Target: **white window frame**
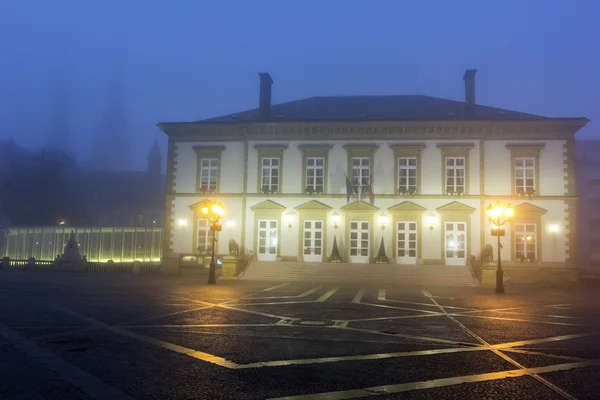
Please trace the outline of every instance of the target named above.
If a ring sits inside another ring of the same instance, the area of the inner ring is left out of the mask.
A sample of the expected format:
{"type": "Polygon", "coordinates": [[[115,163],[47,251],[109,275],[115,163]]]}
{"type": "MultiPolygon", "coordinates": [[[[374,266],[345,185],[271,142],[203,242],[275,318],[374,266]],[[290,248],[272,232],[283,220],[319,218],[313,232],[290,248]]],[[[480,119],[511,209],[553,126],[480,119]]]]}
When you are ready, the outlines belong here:
{"type": "Polygon", "coordinates": [[[349,258],[351,263],[369,263],[371,234],[371,224],[369,221],[361,220],[350,220],[349,241],[349,258]],[[361,235],[366,232],[368,237],[365,240],[361,235]],[[356,238],[352,238],[353,233],[356,233],[356,238]],[[352,245],[355,240],[356,244],[352,245]],[[361,237],[358,236],[360,233],[361,237]]]}
{"type": "Polygon", "coordinates": [[[360,185],[363,191],[369,184],[370,180],[370,171],[371,173],[370,165],[371,161],[369,157],[353,157],[352,160],[352,183],[354,188],[356,192],[358,192],[358,188],[360,185]]]}
{"type": "Polygon", "coordinates": [[[418,238],[417,221],[397,221],[396,226],[396,259],[398,264],[415,264],[418,256],[418,238]],[[415,242],[414,249],[410,249],[410,244],[406,245],[406,243],[410,243],[415,242]],[[405,251],[405,255],[400,255],[400,250],[405,251]],[[415,235],[414,240],[410,238],[411,233],[415,235]],[[410,251],[414,250],[414,256],[410,256],[410,251]],[[405,235],[404,240],[401,240],[401,233],[405,235]],[[402,223],[404,229],[400,229],[402,223]],[[405,245],[400,247],[401,242],[405,245]]]}
{"type": "Polygon", "coordinates": [[[259,261],[276,261],[279,237],[279,221],[272,219],[259,219],[257,222],[257,257],[259,261]],[[262,236],[260,232],[264,232],[264,246],[261,246],[262,236]],[[261,247],[264,249],[261,253],[261,247]]]}
{"type": "Polygon", "coordinates": [[[304,262],[321,262],[323,258],[324,230],[324,220],[304,220],[303,225],[302,248],[304,262]],[[319,224],[320,228],[316,226],[319,224]]]}
{"type": "Polygon", "coordinates": [[[212,238],[210,230],[210,221],[204,218],[199,218],[197,222],[197,250],[202,254],[206,254],[210,250],[212,243],[212,238]]]}
{"type": "Polygon", "coordinates": [[[306,157],[306,188],[312,188],[316,192],[324,192],[325,168],[325,157],[306,157]],[[321,184],[317,183],[318,178],[322,179],[321,180],[321,184]],[[318,165],[318,160],[321,160],[321,165],[318,165]],[[321,171],[321,175],[318,177],[318,171],[321,171]]]}
{"type": "Polygon", "coordinates": [[[217,189],[218,172],[219,164],[219,158],[200,158],[200,178],[199,187],[200,191],[215,192],[217,189]]]}
{"type": "Polygon", "coordinates": [[[526,262],[532,256],[535,261],[537,261],[537,223],[514,223],[515,253],[515,259],[519,261],[523,258],[526,262]],[[521,252],[518,248],[519,243],[523,243],[523,249],[521,252]],[[532,230],[528,230],[529,227],[532,230]]]}
{"type": "Polygon", "coordinates": [[[535,157],[519,157],[514,159],[515,183],[515,189],[517,193],[522,194],[522,193],[535,192],[536,188],[535,186],[536,180],[536,161],[535,157]],[[526,184],[528,180],[531,180],[531,185],[526,184]],[[530,173],[530,177],[526,177],[528,172],[530,173]],[[526,165],[528,161],[532,165],[526,165]],[[521,173],[521,177],[518,177],[519,173],[521,173]]]}
{"type": "Polygon", "coordinates": [[[398,181],[397,186],[399,192],[403,192],[408,191],[413,189],[416,194],[417,188],[417,173],[418,175],[417,166],[418,161],[416,157],[398,157],[398,181]],[[402,183],[402,179],[406,179],[403,185],[402,183]],[[411,184],[411,180],[414,180],[414,184],[411,184]],[[414,174],[411,177],[411,171],[414,174]]]}
{"type": "Polygon", "coordinates": [[[445,157],[445,184],[446,192],[456,192],[465,193],[466,187],[466,157],[445,157]],[[457,177],[462,179],[462,184],[457,184],[457,177]],[[453,179],[453,184],[449,184],[449,179],[453,179]],[[462,165],[458,165],[457,161],[462,161],[462,165]],[[462,170],[462,174],[460,177],[458,173],[462,170]],[[452,171],[452,174],[449,172],[452,171]]]}
{"type": "Polygon", "coordinates": [[[280,181],[281,173],[280,175],[281,157],[263,157],[261,160],[261,190],[266,187],[270,191],[279,192],[281,183],[280,181]],[[268,181],[265,185],[265,178],[268,181]],[[275,160],[277,165],[273,165],[275,160]],[[277,171],[276,175],[273,171],[277,171]]]}

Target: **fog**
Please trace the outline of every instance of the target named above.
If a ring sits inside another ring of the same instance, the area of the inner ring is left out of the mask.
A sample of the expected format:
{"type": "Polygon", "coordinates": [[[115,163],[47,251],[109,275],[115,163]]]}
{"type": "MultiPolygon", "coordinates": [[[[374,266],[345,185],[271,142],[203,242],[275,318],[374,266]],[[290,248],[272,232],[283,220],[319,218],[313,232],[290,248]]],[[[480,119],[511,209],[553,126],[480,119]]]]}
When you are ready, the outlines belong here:
{"type": "Polygon", "coordinates": [[[81,165],[102,165],[143,170],[151,143],[158,137],[163,156],[166,152],[166,138],[154,125],[160,121],[191,121],[256,107],[258,103],[258,72],[270,72],[275,82],[273,102],[280,102],[320,95],[367,94],[421,94],[463,100],[462,74],[466,68],[478,68],[477,103],[548,116],[588,117],[592,122],[577,135],[579,139],[598,137],[600,89],[597,17],[600,13],[599,1],[507,1],[500,3],[467,1],[377,2],[338,0],[325,1],[308,0],[298,3],[276,1],[162,2],[105,0],[101,2],[22,0],[1,2],[0,9],[0,140],[12,137],[19,144],[32,149],[59,142],[72,151],[81,165]]]}

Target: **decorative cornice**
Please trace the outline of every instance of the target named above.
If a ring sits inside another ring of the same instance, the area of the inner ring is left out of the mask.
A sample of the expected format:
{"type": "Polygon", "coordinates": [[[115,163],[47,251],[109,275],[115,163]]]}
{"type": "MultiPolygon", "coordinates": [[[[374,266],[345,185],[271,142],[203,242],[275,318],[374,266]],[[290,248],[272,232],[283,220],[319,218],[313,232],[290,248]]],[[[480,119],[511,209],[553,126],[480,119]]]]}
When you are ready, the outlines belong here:
{"type": "Polygon", "coordinates": [[[218,142],[246,140],[309,140],[313,141],[328,140],[453,140],[461,139],[514,140],[544,140],[573,138],[576,132],[589,121],[583,118],[566,119],[550,119],[531,121],[512,120],[504,121],[396,121],[389,122],[379,121],[347,122],[307,122],[235,124],[223,124],[163,123],[158,125],[167,135],[180,141],[214,141],[218,142]]]}

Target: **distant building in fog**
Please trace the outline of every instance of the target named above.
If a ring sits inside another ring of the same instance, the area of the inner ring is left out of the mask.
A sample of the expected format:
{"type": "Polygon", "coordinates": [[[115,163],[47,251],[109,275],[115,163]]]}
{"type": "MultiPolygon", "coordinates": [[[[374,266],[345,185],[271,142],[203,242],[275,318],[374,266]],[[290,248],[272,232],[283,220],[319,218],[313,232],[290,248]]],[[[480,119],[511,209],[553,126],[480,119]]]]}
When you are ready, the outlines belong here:
{"type": "Polygon", "coordinates": [[[600,274],[600,141],[596,140],[582,140],[577,142],[577,173],[579,205],[579,234],[580,264],[584,273],[594,271],[600,274]]]}
{"type": "Polygon", "coordinates": [[[90,218],[90,224],[94,226],[111,226],[162,227],[164,208],[164,196],[165,178],[162,172],[162,158],[156,139],[149,153],[146,171],[105,171],[87,170],[82,172],[82,180],[88,194],[88,214],[90,218]]]}

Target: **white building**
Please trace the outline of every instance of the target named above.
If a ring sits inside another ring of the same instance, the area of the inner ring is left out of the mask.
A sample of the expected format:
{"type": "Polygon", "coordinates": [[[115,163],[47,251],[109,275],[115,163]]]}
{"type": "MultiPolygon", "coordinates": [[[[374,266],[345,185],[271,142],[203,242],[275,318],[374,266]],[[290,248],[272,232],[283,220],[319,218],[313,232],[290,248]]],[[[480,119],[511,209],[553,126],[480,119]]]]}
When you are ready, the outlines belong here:
{"type": "Polygon", "coordinates": [[[478,259],[486,243],[495,246],[485,208],[497,202],[515,207],[515,217],[506,227],[501,255],[507,268],[523,266],[575,268],[577,264],[574,134],[588,122],[586,118],[549,118],[475,104],[475,69],[465,72],[465,103],[421,95],[316,97],[271,106],[271,75],[261,73],[259,109],[195,122],[170,122],[157,125],[169,136],[164,253],[193,254],[209,245],[207,222],[201,218],[200,208],[207,201],[219,200],[227,209],[217,245],[219,254],[229,254],[229,241],[233,238],[245,254],[251,252],[253,260],[273,262],[326,262],[331,254],[335,236],[344,263],[373,263],[382,239],[391,264],[411,264],[466,265],[474,255],[478,259]],[[356,190],[359,184],[364,192],[359,202],[355,194],[347,201],[346,174],[356,190]],[[341,218],[336,228],[332,218],[336,214],[341,218]]]}

